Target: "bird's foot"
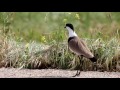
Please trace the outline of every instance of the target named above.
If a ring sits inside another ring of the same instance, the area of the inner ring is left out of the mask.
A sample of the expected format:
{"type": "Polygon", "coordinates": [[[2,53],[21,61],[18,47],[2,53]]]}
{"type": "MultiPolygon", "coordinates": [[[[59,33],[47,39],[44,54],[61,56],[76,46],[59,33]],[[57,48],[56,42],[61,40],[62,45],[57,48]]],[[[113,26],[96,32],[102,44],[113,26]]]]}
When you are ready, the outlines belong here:
{"type": "Polygon", "coordinates": [[[81,71],[80,70],[78,71],[77,69],[77,73],[73,76],[71,77],[75,77],[80,75],[81,71]]]}

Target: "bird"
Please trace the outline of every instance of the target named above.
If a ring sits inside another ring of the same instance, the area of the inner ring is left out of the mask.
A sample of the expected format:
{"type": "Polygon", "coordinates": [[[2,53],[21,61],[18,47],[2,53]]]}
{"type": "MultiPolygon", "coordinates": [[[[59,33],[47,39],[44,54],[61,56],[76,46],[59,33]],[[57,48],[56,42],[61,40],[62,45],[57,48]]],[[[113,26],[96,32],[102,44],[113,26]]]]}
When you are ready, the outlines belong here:
{"type": "MultiPolygon", "coordinates": [[[[74,29],[74,28],[73,24],[69,23],[67,23],[64,28],[68,30],[69,35],[68,42],[68,48],[69,48],[71,52],[75,53],[77,56],[81,56],[86,58],[92,61],[93,63],[97,61],[96,57],[95,57],[88,47],[85,41],[84,41],[80,38],[79,38],[74,29]]],[[[73,77],[81,75],[80,74],[80,72],[78,72],[78,69],[76,75],[73,76],[73,77]]]]}

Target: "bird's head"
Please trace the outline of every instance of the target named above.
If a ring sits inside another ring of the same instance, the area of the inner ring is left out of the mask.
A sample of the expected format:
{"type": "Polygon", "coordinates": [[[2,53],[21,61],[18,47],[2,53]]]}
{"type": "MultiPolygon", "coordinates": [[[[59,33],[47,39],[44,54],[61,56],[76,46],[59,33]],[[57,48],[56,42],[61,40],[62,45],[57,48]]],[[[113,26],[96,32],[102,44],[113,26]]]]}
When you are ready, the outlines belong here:
{"type": "Polygon", "coordinates": [[[71,23],[67,23],[64,28],[68,29],[69,30],[73,30],[74,32],[74,28],[72,24],[71,23]]]}

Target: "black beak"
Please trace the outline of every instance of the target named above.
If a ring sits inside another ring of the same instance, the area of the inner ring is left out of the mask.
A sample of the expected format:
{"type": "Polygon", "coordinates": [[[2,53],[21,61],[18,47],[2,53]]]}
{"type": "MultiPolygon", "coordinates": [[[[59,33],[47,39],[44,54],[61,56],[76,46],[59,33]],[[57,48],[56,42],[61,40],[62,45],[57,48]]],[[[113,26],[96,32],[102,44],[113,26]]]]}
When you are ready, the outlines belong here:
{"type": "Polygon", "coordinates": [[[63,27],[66,28],[66,27],[67,26],[63,27]]]}

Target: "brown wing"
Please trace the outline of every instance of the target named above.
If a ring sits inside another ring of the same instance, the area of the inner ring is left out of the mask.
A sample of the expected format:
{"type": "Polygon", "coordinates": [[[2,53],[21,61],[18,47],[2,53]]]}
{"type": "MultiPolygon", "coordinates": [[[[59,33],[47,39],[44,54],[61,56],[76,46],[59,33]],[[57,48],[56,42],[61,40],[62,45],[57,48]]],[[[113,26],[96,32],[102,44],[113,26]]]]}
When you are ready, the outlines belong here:
{"type": "Polygon", "coordinates": [[[80,39],[79,41],[83,44],[86,49],[86,50],[90,52],[90,49],[88,47],[86,42],[80,39]]]}
{"type": "Polygon", "coordinates": [[[87,58],[92,58],[93,56],[93,55],[90,51],[86,44],[81,40],[79,38],[75,37],[74,39],[70,40],[68,44],[70,49],[74,52],[79,55],[82,55],[86,57],[87,58]],[[79,41],[79,42],[78,43],[78,41],[79,41]]]}

